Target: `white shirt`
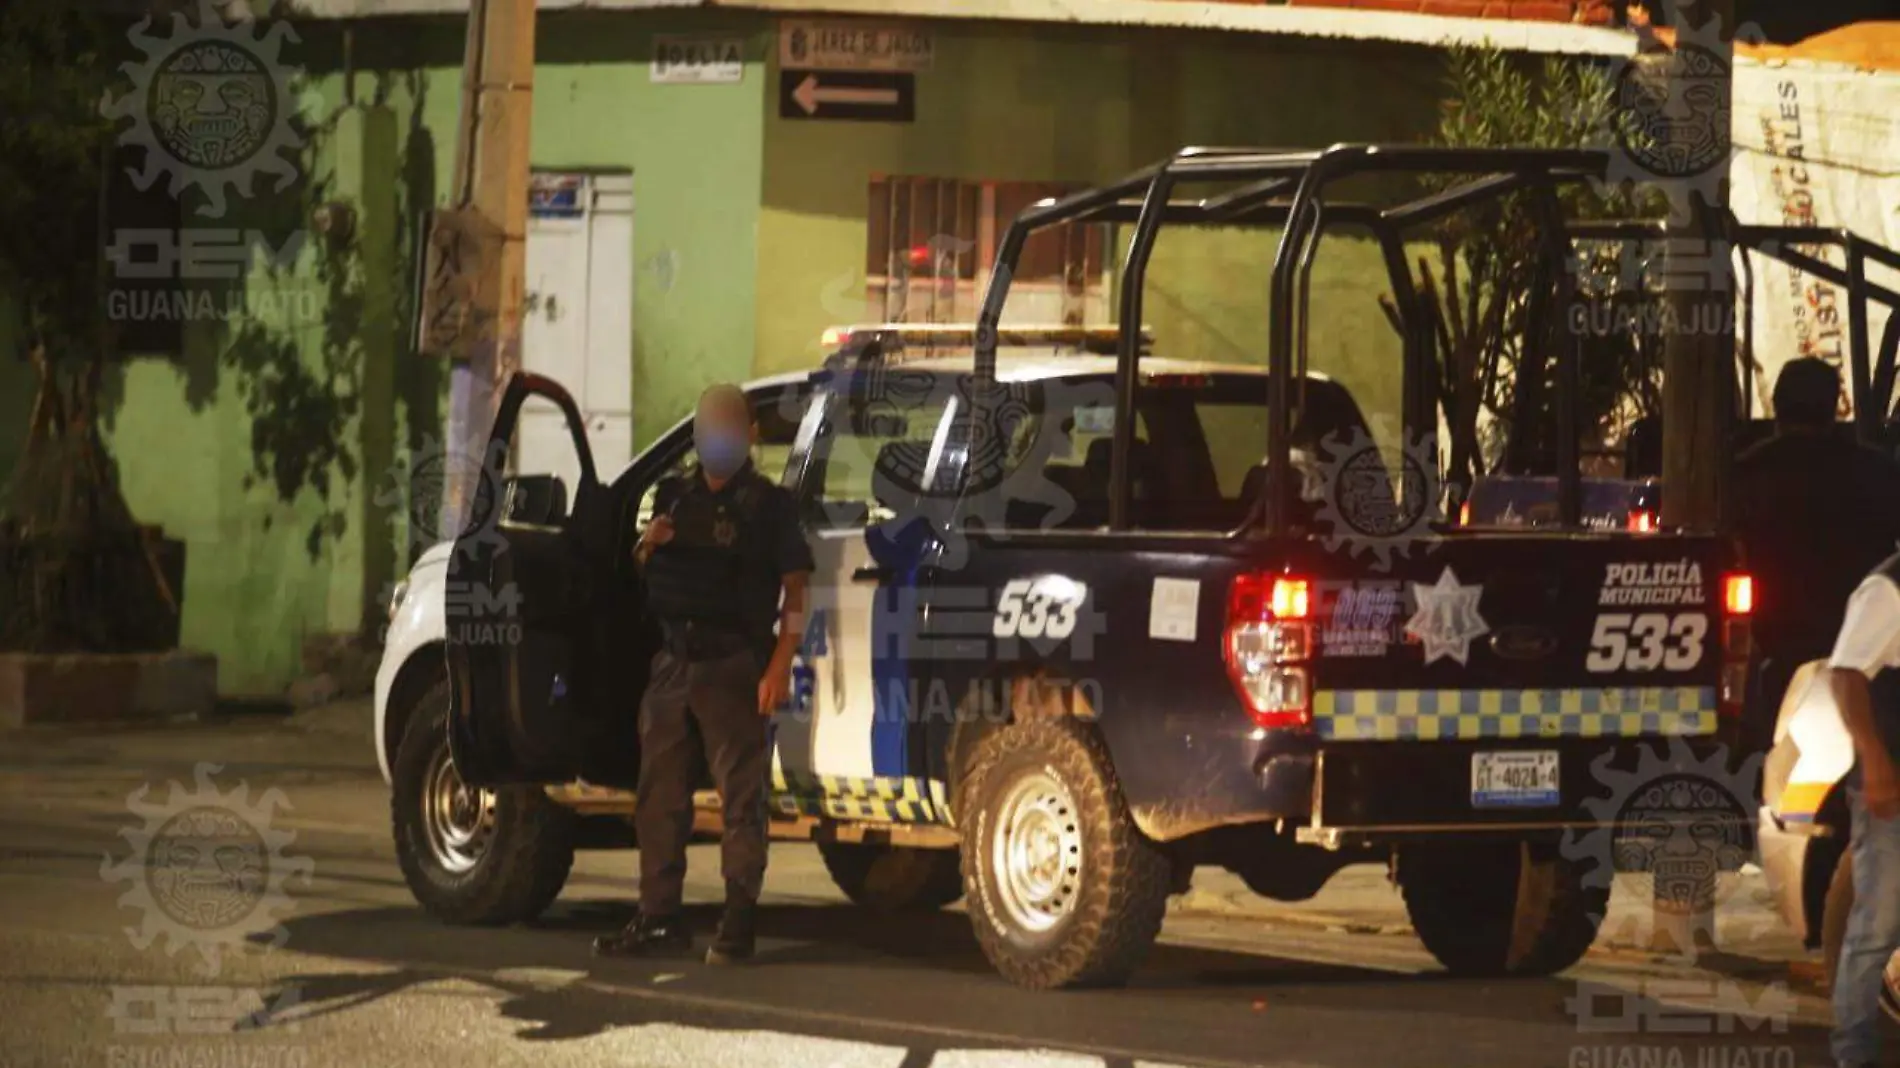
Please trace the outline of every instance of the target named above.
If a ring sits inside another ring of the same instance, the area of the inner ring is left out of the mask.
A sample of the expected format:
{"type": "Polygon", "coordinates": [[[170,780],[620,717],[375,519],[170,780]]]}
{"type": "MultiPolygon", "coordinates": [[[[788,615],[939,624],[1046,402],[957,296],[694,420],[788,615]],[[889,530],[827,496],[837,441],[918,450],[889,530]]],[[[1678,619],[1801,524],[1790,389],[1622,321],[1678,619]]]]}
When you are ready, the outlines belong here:
{"type": "Polygon", "coordinates": [[[1829,660],[1830,667],[1856,670],[1871,679],[1884,669],[1900,667],[1900,587],[1884,575],[1874,574],[1865,579],[1850,597],[1841,629],[1829,660]]]}

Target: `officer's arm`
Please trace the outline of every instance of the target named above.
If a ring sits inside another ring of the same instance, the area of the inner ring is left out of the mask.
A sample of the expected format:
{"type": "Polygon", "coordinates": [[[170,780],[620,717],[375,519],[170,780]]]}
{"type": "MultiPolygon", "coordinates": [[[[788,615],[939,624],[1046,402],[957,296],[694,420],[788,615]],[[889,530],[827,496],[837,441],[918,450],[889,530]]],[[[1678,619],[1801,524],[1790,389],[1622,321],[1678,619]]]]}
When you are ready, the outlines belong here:
{"type": "Polygon", "coordinates": [[[771,541],[775,568],[780,575],[782,595],[777,644],[774,651],[773,667],[788,669],[801,642],[807,619],[809,575],[815,568],[815,562],[798,519],[795,501],[790,494],[782,491],[776,494],[771,514],[773,528],[771,541]]]}
{"type": "Polygon", "coordinates": [[[793,658],[802,641],[807,615],[809,572],[789,572],[781,576],[782,599],[779,620],[778,634],[771,665],[776,669],[789,669],[793,658]]]}
{"type": "Polygon", "coordinates": [[[1854,746],[1862,770],[1863,784],[1869,794],[1893,790],[1895,775],[1892,759],[1878,730],[1872,710],[1869,679],[1900,662],[1900,590],[1892,581],[1877,575],[1863,582],[1852,596],[1826,674],[1827,683],[1854,746]]]}
{"type": "Polygon", "coordinates": [[[680,488],[678,479],[665,479],[656,487],[654,510],[635,545],[633,553],[636,565],[643,569],[656,548],[666,540],[662,533],[669,537],[671,533],[671,511],[679,496],[680,488]]]}

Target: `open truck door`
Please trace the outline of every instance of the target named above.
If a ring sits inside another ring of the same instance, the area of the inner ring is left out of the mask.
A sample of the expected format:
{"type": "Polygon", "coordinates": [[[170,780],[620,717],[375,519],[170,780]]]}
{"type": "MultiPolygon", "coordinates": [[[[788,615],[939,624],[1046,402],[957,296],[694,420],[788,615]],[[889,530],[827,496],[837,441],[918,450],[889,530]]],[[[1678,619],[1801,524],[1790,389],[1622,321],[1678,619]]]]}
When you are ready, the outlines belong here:
{"type": "Polygon", "coordinates": [[[486,449],[475,500],[449,564],[445,610],[450,685],[449,744],[456,772],[472,787],[576,781],[631,785],[638,758],[633,724],[650,656],[637,580],[614,527],[619,511],[597,475],[579,409],[570,394],[551,378],[517,373],[506,388],[486,449]],[[524,407],[558,410],[575,453],[578,483],[570,493],[557,476],[533,473],[502,477],[524,407]]]}

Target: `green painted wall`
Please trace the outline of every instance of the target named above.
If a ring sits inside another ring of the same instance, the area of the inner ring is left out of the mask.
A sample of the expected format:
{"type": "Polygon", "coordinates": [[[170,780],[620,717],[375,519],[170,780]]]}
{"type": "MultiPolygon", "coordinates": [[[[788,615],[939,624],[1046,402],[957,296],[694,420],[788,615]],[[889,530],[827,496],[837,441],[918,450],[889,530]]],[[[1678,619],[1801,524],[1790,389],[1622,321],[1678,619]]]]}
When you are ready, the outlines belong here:
{"type": "Polygon", "coordinates": [[[445,371],[439,364],[408,358],[408,326],[412,311],[411,258],[418,214],[436,203],[454,145],[426,127],[446,96],[452,116],[457,81],[452,71],[428,69],[415,37],[399,49],[365,50],[349,101],[337,66],[338,40],[328,27],[313,27],[286,61],[303,68],[301,109],[315,124],[293,188],[275,197],[264,182],[225,219],[187,220],[187,225],[257,227],[277,236],[302,229],[307,239],[293,266],[254,269],[240,286],[246,315],[189,324],[180,358],[134,358],[123,367],[107,434],[134,514],[188,543],[182,644],[219,654],[221,690],[229,694],[275,694],[300,673],[303,642],[310,636],[374,628],[386,591],[408,565],[407,487],[401,473],[440,437],[445,371]],[[346,204],[356,217],[354,241],[331,252],[310,229],[311,209],[320,203],[346,204]]]}
{"type": "MultiPolygon", "coordinates": [[[[822,327],[862,313],[867,181],[875,173],[1088,182],[1112,178],[1188,142],[1304,144],[1413,136],[1430,122],[1439,62],[1428,50],[1340,47],[1219,35],[957,23],[937,26],[937,66],[920,77],[916,124],[788,123],[777,118],[774,23],[740,13],[681,11],[641,15],[571,11],[542,17],[532,153],[536,166],[631,168],[635,175],[633,406],[639,444],[686,412],[703,384],[813,364],[822,327]],[[737,35],[746,39],[747,71],[740,85],[653,85],[647,67],[656,33],[737,35]]],[[[179,357],[131,359],[115,377],[108,432],[134,512],[188,542],[184,643],[219,654],[225,692],[275,693],[298,674],[306,636],[375,627],[383,595],[430,534],[412,528],[411,464],[430,455],[444,431],[447,367],[408,351],[417,217],[450,198],[463,31],[458,20],[398,19],[362,26],[353,43],[354,78],[345,86],[343,27],[310,24],[285,59],[304,68],[305,113],[321,126],[295,189],[245,205],[234,225],[300,226],[315,200],[346,202],[358,213],[357,239],[346,255],[309,247],[288,272],[254,271],[244,284],[256,307],[273,295],[275,311],[194,326],[179,357]]],[[[1196,248],[1163,247],[1146,317],[1182,348],[1214,339],[1243,358],[1259,350],[1260,234],[1196,248]]],[[[1384,324],[1365,311],[1317,324],[1313,362],[1354,368],[1384,324]]],[[[1370,303],[1368,260],[1348,249],[1335,267],[1329,250],[1315,287],[1370,303]]],[[[0,369],[0,426],[22,425],[26,376],[10,357],[0,369]]],[[[0,476],[11,466],[18,442],[0,439],[0,476]]]]}
{"type": "MultiPolygon", "coordinates": [[[[375,628],[388,589],[432,536],[426,524],[410,529],[417,502],[408,472],[437,449],[445,428],[447,367],[409,351],[416,217],[449,199],[459,102],[462,27],[449,20],[400,20],[359,32],[353,45],[355,104],[346,103],[341,29],[311,25],[284,59],[304,69],[305,114],[321,126],[295,190],[241,208],[243,218],[302,219],[314,201],[343,201],[359,212],[358,239],[334,288],[319,272],[319,252],[307,248],[295,269],[276,276],[256,270],[245,284],[255,303],[280,311],[192,329],[180,359],[133,359],[121,375],[108,433],[133,511],[189,543],[183,643],[219,654],[222,689],[231,694],[275,693],[297,676],[307,636],[375,628]],[[295,458],[321,455],[329,446],[337,455],[300,470],[295,458]]],[[[544,17],[541,27],[532,156],[535,166],[633,168],[636,195],[634,395],[636,434],[642,443],[684,411],[705,382],[747,375],[753,350],[754,246],[760,183],[764,34],[758,20],[688,12],[653,20],[580,13],[544,17]],[[740,86],[654,86],[646,67],[654,32],[739,34],[748,37],[752,62],[740,86]]],[[[0,465],[11,466],[12,443],[0,447],[0,465]]]]}
{"type": "MultiPolygon", "coordinates": [[[[761,226],[757,370],[765,372],[808,366],[823,355],[818,340],[824,326],[863,314],[867,186],[873,174],[1096,183],[1124,175],[1186,144],[1318,146],[1345,140],[1416,140],[1435,123],[1442,59],[1432,49],[1336,44],[1234,35],[955,23],[937,26],[934,66],[918,75],[916,123],[882,124],[780,120],[774,104],[766,123],[765,209],[761,226]]],[[[1144,315],[1165,354],[1247,361],[1264,360],[1266,272],[1275,236],[1264,232],[1175,233],[1166,236],[1151,267],[1144,315]]],[[[1396,402],[1397,347],[1375,304],[1384,287],[1384,269],[1371,247],[1344,239],[1330,242],[1315,270],[1314,368],[1342,376],[1372,407],[1396,402]]]]}
{"type": "Polygon", "coordinates": [[[755,343],[752,314],[760,272],[755,253],[763,167],[762,102],[769,95],[762,63],[773,42],[766,23],[750,15],[689,11],[648,18],[593,13],[543,18],[539,34],[533,157],[539,166],[632,166],[635,180],[634,401],[636,448],[646,443],[689,410],[706,384],[749,377],[755,343]],[[652,84],[649,69],[656,34],[739,36],[746,40],[746,72],[739,84],[652,84]]]}

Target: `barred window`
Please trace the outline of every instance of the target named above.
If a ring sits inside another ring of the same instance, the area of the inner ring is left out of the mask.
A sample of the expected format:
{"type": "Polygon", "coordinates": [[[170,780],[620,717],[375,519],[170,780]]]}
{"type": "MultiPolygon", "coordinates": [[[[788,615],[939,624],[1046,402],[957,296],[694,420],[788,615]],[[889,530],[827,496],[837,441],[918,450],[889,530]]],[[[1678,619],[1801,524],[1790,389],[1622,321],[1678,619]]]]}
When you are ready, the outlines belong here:
{"type": "MultiPolygon", "coordinates": [[[[974,318],[997,246],[1009,223],[1023,210],[1042,199],[1062,196],[1081,187],[1075,183],[982,181],[916,176],[873,176],[868,195],[866,272],[872,311],[881,308],[884,321],[950,322],[974,318]]],[[[1061,298],[1059,314],[1037,314],[1030,317],[1079,325],[1100,318],[1089,314],[1090,297],[1104,292],[1106,227],[1098,224],[1067,224],[1034,235],[1023,247],[1014,284],[1053,290],[1061,298]]],[[[1040,312],[1049,302],[1035,302],[1040,312]]]]}

